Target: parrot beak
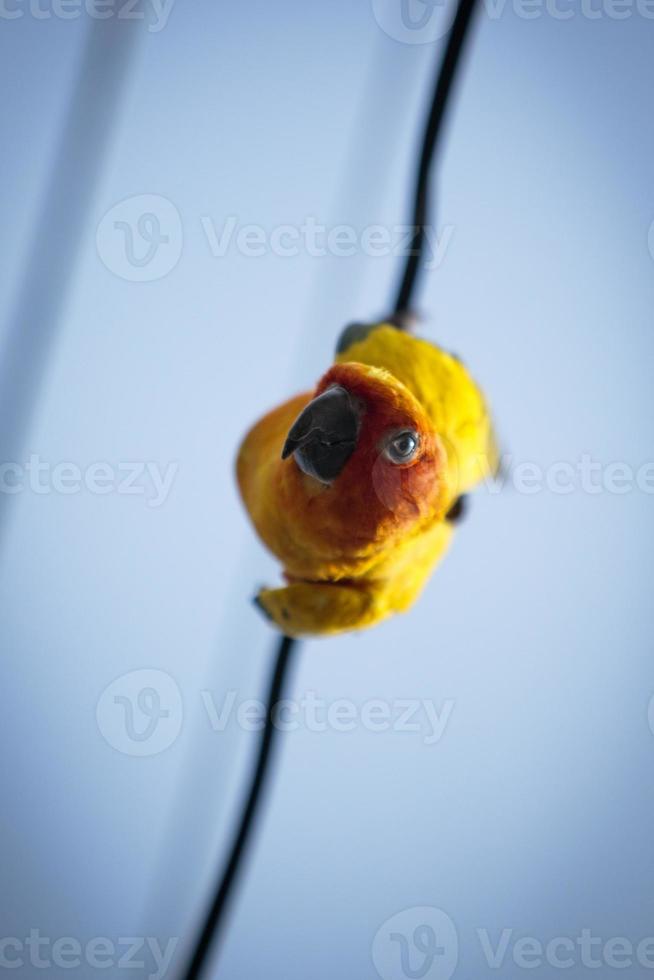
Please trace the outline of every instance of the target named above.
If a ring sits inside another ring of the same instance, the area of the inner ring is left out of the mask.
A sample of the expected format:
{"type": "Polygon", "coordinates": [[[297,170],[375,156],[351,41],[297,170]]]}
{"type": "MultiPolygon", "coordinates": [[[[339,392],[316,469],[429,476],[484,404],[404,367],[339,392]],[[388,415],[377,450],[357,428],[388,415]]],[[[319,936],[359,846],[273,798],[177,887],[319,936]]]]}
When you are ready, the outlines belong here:
{"type": "Polygon", "coordinates": [[[340,473],[356,446],[360,423],[359,414],[353,399],[345,388],[335,384],[310,402],[304,409],[290,429],[282,451],[282,460],[293,454],[297,464],[303,472],[326,484],[331,483],[340,473]]]}

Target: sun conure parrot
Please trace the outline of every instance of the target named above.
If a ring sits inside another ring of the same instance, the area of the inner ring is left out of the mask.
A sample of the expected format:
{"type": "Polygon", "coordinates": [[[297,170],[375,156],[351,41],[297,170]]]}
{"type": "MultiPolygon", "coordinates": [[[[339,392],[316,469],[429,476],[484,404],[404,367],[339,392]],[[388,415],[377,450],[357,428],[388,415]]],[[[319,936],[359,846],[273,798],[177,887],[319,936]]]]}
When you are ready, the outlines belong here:
{"type": "Polygon", "coordinates": [[[237,478],[244,503],[261,539],[283,564],[286,586],[260,590],[255,602],[287,636],[324,635],[368,627],[411,606],[449,542],[462,494],[495,469],[497,456],[490,418],[482,393],[457,357],[388,323],[370,325],[352,324],[342,333],[334,363],[311,392],[298,395],[267,414],[247,434],[238,453],[237,478]]]}

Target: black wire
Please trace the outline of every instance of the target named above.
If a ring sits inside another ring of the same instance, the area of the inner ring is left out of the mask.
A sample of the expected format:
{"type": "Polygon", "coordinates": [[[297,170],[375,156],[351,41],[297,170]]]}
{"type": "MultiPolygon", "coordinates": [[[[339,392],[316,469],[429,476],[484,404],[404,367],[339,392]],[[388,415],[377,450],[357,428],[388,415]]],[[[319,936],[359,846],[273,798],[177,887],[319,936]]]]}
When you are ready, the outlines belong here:
{"type": "Polygon", "coordinates": [[[267,714],[250,789],[229,856],[185,976],[186,980],[196,980],[200,977],[215,938],[220,933],[228,906],[230,895],[248,844],[263,794],[277,731],[274,721],[275,709],[283,691],[296,644],[294,639],[284,636],[280,640],[267,699],[267,714]]]}
{"type": "MultiPolygon", "coordinates": [[[[251,786],[226,865],[222,874],[187,971],[184,975],[185,980],[199,980],[214,941],[222,929],[231,893],[240,869],[262,800],[276,733],[274,722],[275,708],[283,692],[293,654],[297,647],[297,641],[285,636],[280,639],[267,702],[267,715],[251,786]]],[[[413,217],[414,237],[412,248],[409,254],[395,305],[399,325],[403,314],[409,312],[424,249],[425,235],[424,228],[429,211],[428,186],[430,171],[453,82],[476,0],[460,0],[445,51],[437,75],[433,98],[425,132],[416,180],[413,217]]]]}
{"type": "Polygon", "coordinates": [[[423,138],[421,154],[415,184],[412,227],[414,235],[394,307],[395,315],[400,318],[410,312],[410,307],[423,257],[425,241],[425,227],[429,214],[429,177],[453,83],[460,60],[476,0],[460,0],[441,63],[438,70],[432,102],[423,138]]]}

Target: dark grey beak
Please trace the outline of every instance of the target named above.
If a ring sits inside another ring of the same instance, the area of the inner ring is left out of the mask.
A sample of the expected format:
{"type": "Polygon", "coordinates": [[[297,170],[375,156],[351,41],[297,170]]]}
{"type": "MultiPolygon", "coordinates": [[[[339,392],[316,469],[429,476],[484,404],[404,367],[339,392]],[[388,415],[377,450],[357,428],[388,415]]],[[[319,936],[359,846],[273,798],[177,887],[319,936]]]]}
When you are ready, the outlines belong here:
{"type": "Polygon", "coordinates": [[[290,429],[282,453],[283,460],[293,453],[297,464],[302,471],[324,483],[329,483],[339,475],[356,446],[360,420],[357,408],[347,390],[339,385],[334,385],[308,404],[290,429]]]}

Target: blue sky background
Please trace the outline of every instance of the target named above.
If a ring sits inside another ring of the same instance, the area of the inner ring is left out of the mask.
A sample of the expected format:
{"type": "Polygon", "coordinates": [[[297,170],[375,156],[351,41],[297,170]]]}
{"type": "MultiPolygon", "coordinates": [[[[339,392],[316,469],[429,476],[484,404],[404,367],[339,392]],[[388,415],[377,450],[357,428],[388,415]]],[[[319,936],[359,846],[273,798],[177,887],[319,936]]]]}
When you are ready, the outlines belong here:
{"type": "MultiPolygon", "coordinates": [[[[519,463],[623,462],[635,470],[652,459],[654,266],[647,235],[654,217],[653,152],[654,22],[633,7],[623,20],[598,4],[599,15],[523,17],[509,4],[480,14],[450,124],[438,178],[436,227],[453,229],[442,264],[424,282],[422,332],[463,356],[492,402],[510,473],[501,494],[481,488],[448,556],[414,610],[366,634],[303,644],[292,696],[352,701],[424,699],[452,707],[442,739],[430,746],[421,732],[293,731],[282,737],[278,770],[216,976],[293,980],[376,977],[372,940],[385,921],[401,910],[427,906],[446,911],[459,934],[457,977],[520,976],[510,950],[518,937],[626,937],[635,944],[654,933],[654,741],[647,714],[654,687],[651,610],[653,498],[650,492],[519,493],[510,475],[519,463]],[[496,943],[503,929],[514,930],[504,967],[492,970],[477,935],[485,928],[496,943]]],[[[271,230],[304,223],[393,226],[407,222],[410,170],[440,42],[404,44],[379,26],[397,8],[368,2],[218,4],[177,0],[160,31],[151,9],[143,22],[74,268],[25,452],[50,462],[177,465],[172,489],[161,507],[149,507],[144,494],[13,494],[3,549],[0,624],[3,672],[2,936],[97,937],[180,937],[180,958],[233,822],[257,737],[231,720],[223,732],[212,731],[205,705],[235,691],[236,703],[262,695],[275,637],[248,602],[260,583],[277,581],[277,566],[254,538],[236,494],[231,467],[240,436],[260,413],[321,376],[343,323],[385,314],[401,267],[398,257],[281,255],[212,254],[205,230],[229,219],[271,230]],[[163,751],[139,758],[119,750],[104,735],[95,710],[106,686],[129,671],[165,671],[181,694],[180,733],[163,751]],[[116,203],[142,195],[164,197],[180,215],[167,246],[177,262],[162,278],[140,283],[98,226],[116,203]]],[[[41,205],[90,24],[89,18],[34,17],[24,5],[20,18],[0,20],[1,130],[5,134],[0,235],[0,314],[6,337],[21,276],[39,229],[41,205]]],[[[569,978],[588,974],[577,953],[569,978]]],[[[545,963],[535,976],[561,975],[545,963]]],[[[623,976],[650,975],[634,964],[623,976]]]]}

